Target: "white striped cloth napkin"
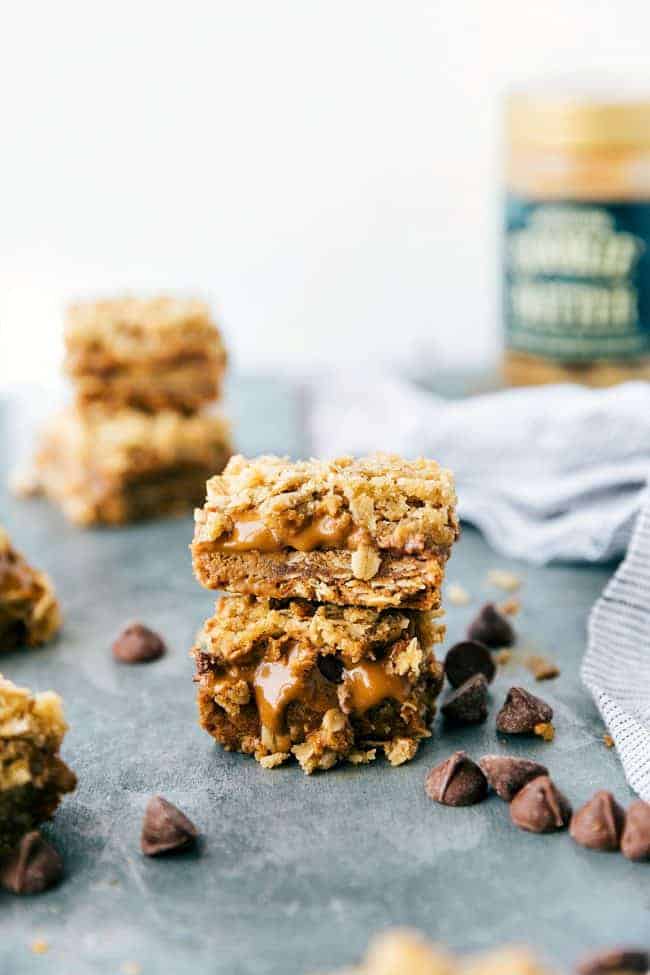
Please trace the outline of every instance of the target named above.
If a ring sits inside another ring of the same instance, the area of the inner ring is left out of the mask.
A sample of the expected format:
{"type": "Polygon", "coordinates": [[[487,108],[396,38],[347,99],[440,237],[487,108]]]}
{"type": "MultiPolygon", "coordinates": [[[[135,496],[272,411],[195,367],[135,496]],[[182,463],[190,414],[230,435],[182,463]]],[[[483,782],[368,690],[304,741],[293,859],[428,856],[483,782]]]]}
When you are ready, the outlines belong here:
{"type": "Polygon", "coordinates": [[[552,560],[605,561],[628,553],[590,615],[588,646],[581,673],[616,743],[629,783],[642,797],[650,802],[650,491],[650,383],[629,383],[603,391],[568,385],[507,391],[455,401],[444,400],[391,377],[339,376],[312,385],[311,438],[318,455],[362,454],[377,449],[435,457],[455,471],[461,517],[477,526],[496,550],[540,565],[552,560]]]}
{"type": "Polygon", "coordinates": [[[650,492],[648,492],[636,525],[627,555],[590,614],[588,648],[583,663],[582,680],[590,690],[615,743],[629,784],[645,801],[650,801],[650,492]]]}

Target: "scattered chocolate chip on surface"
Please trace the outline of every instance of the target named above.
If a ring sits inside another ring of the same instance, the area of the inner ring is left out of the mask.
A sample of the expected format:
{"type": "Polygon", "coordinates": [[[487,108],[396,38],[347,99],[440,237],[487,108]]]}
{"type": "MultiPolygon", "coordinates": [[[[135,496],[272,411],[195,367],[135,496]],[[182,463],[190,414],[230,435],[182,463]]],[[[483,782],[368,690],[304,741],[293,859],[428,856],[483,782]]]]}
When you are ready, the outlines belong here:
{"type": "Polygon", "coordinates": [[[470,640],[474,640],[492,648],[499,648],[512,645],[515,641],[515,632],[508,619],[499,612],[493,603],[487,603],[482,607],[477,616],[469,626],[467,633],[470,640]]]}
{"type": "Polygon", "coordinates": [[[128,626],[113,643],[112,651],[115,658],[121,662],[131,664],[149,662],[159,659],[166,651],[165,643],[157,633],[140,623],[135,623],[128,626]]]}
{"type": "Polygon", "coordinates": [[[449,722],[458,725],[480,724],[487,719],[488,711],[488,683],[483,673],[477,673],[468,679],[452,692],[441,707],[441,711],[445,719],[449,722]]]}
{"type": "Polygon", "coordinates": [[[541,776],[548,775],[548,769],[543,765],[531,760],[515,757],[496,755],[487,755],[479,760],[479,765],[487,779],[489,785],[499,797],[510,803],[517,793],[530,781],[541,776]]]}
{"type": "Polygon", "coordinates": [[[560,675],[560,671],[557,665],[553,661],[541,654],[529,654],[524,659],[524,665],[534,677],[538,681],[553,679],[560,675]]]}
{"type": "Polygon", "coordinates": [[[548,775],[533,779],[518,792],[510,804],[510,813],[513,824],[524,830],[535,833],[546,833],[556,831],[565,828],[571,817],[571,807],[564,795],[558,790],[548,775]]]}
{"type": "Polygon", "coordinates": [[[620,846],[625,816],[624,811],[610,792],[601,789],[592,798],[573,814],[570,825],[570,835],[578,844],[587,848],[600,851],[617,851],[620,846]]]}
{"type": "Polygon", "coordinates": [[[38,831],[32,831],[23,836],[15,850],[0,862],[0,886],[12,893],[20,895],[27,895],[39,893],[49,889],[59,882],[63,874],[63,862],[58,852],[41,835],[38,831]]]}
{"type": "Polygon", "coordinates": [[[462,641],[451,647],[446,656],[444,666],[446,676],[453,687],[458,687],[471,677],[479,673],[484,675],[488,683],[492,681],[495,675],[496,669],[491,653],[485,645],[475,641],[462,641]]]}
{"type": "Polygon", "coordinates": [[[190,820],[175,806],[160,796],[154,796],[148,801],[143,822],[141,838],[141,848],[143,853],[148,856],[152,856],[184,849],[193,844],[198,835],[198,830],[190,820]]]}
{"type": "Polygon", "coordinates": [[[608,948],[591,954],[580,962],[576,968],[577,975],[625,975],[625,973],[647,973],[650,967],[650,952],[631,948],[608,948]]]}
{"type": "Polygon", "coordinates": [[[627,811],[621,841],[621,850],[624,856],[632,861],[641,861],[650,860],[650,804],[642,800],[636,800],[629,807],[627,811]]]}
{"type": "Polygon", "coordinates": [[[553,711],[550,705],[521,687],[513,686],[508,692],[503,706],[497,715],[496,724],[498,731],[508,734],[542,734],[544,729],[538,732],[536,728],[541,725],[547,725],[552,721],[553,711]]]}
{"type": "Polygon", "coordinates": [[[478,765],[463,751],[457,751],[445,761],[430,770],[425,781],[425,789],[429,797],[439,803],[451,806],[466,806],[476,804],[487,797],[487,780],[478,765]]]}

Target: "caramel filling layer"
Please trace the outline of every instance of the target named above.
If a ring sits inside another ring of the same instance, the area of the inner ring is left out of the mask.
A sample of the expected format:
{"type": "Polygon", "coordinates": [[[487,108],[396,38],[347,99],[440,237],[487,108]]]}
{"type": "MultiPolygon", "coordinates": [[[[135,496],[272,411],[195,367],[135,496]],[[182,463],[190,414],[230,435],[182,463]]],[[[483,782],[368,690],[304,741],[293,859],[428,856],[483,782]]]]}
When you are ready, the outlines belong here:
{"type": "Polygon", "coordinates": [[[387,673],[385,666],[381,663],[369,661],[363,661],[353,667],[344,671],[344,682],[351,694],[353,713],[363,714],[387,698],[395,699],[400,702],[405,700],[409,692],[409,684],[406,679],[397,675],[387,673]]]}
{"type": "MultiPolygon", "coordinates": [[[[257,666],[252,677],[253,688],[261,724],[269,730],[276,739],[281,740],[286,736],[285,714],[288,706],[292,701],[300,699],[310,702],[316,700],[317,689],[312,670],[308,675],[296,673],[294,669],[294,655],[297,651],[291,651],[286,661],[269,662],[264,660],[257,666]]],[[[343,670],[343,681],[351,693],[352,713],[362,715],[385,699],[394,699],[401,703],[408,697],[410,686],[408,680],[400,676],[387,673],[384,664],[372,661],[363,661],[351,668],[343,670]]]]}
{"type": "Polygon", "coordinates": [[[253,551],[273,553],[289,548],[306,553],[318,549],[356,549],[362,540],[362,533],[354,527],[348,517],[338,519],[328,515],[319,516],[298,531],[285,531],[279,533],[271,529],[255,514],[247,514],[235,520],[233,529],[226,535],[215,540],[214,546],[217,551],[237,553],[253,551]]]}
{"type": "Polygon", "coordinates": [[[297,676],[292,669],[292,653],[290,653],[286,662],[282,661],[273,662],[263,661],[256,668],[253,679],[254,692],[261,723],[275,735],[282,735],[285,730],[284,716],[286,709],[291,702],[308,694],[308,687],[303,675],[297,676]]]}

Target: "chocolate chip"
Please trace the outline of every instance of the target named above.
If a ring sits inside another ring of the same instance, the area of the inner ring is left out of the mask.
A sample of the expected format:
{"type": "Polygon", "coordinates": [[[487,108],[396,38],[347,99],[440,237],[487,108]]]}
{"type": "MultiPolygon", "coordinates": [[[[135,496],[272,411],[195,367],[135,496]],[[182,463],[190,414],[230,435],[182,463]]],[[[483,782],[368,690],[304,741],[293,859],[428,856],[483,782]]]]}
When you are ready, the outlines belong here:
{"type": "Polygon", "coordinates": [[[464,806],[476,804],[486,798],[487,792],[487,783],[485,777],[479,767],[462,751],[457,751],[444,762],[430,770],[425,781],[425,789],[429,797],[439,803],[451,806],[464,806]]]}
{"type": "Polygon", "coordinates": [[[476,617],[468,628],[467,634],[470,640],[477,641],[489,647],[498,648],[514,644],[516,638],[514,629],[508,620],[501,614],[493,603],[487,603],[481,609],[476,617]]]}
{"type": "Polygon", "coordinates": [[[322,675],[331,682],[338,684],[342,682],[343,678],[343,664],[338,658],[330,654],[326,655],[319,655],[317,662],[318,667],[322,675]]]}
{"type": "Polygon", "coordinates": [[[496,726],[498,731],[509,734],[536,734],[536,726],[549,724],[553,716],[553,709],[545,702],[521,687],[512,687],[508,692],[504,705],[497,715],[496,726]]]}
{"type": "Polygon", "coordinates": [[[602,790],[596,794],[572,816],[570,827],[570,834],[574,841],[587,848],[602,851],[614,851],[619,850],[625,815],[624,811],[610,792],[602,790]]]}
{"type": "Polygon", "coordinates": [[[442,713],[447,721],[458,725],[477,724],[485,721],[488,714],[488,708],[487,704],[488,690],[487,680],[482,673],[478,673],[468,679],[450,694],[441,708],[442,713]]]}
{"type": "Polygon", "coordinates": [[[161,796],[154,796],[148,801],[143,822],[141,838],[141,849],[144,854],[151,856],[183,849],[192,844],[198,835],[198,831],[192,822],[176,807],[161,796]]]}
{"type": "Polygon", "coordinates": [[[621,843],[621,851],[626,858],[636,861],[650,860],[650,804],[640,800],[636,800],[629,807],[626,814],[621,843]]]}
{"type": "Polygon", "coordinates": [[[614,973],[647,973],[650,967],[650,953],[646,951],[627,948],[612,948],[602,950],[590,955],[579,963],[576,968],[577,975],[614,975],[614,973]]]}
{"type": "Polygon", "coordinates": [[[511,821],[520,828],[535,833],[547,833],[562,829],[568,824],[571,816],[571,808],[569,803],[546,774],[530,781],[516,794],[510,805],[511,821]]]}
{"type": "Polygon", "coordinates": [[[479,765],[487,779],[488,783],[498,796],[509,803],[515,796],[529,781],[540,776],[548,775],[548,769],[541,764],[531,760],[507,756],[487,755],[480,759],[479,765]]]}
{"type": "Polygon", "coordinates": [[[458,687],[474,675],[479,673],[483,674],[488,682],[492,681],[496,672],[496,668],[490,652],[485,645],[474,641],[462,641],[451,647],[446,656],[444,666],[446,675],[452,686],[458,687]]]}
{"type": "Polygon", "coordinates": [[[14,894],[25,895],[39,893],[49,889],[59,882],[63,873],[63,863],[59,854],[41,835],[37,830],[26,834],[22,837],[16,849],[0,863],[0,885],[14,894]]]}
{"type": "Polygon", "coordinates": [[[135,623],[128,626],[115,641],[112,648],[113,656],[122,663],[136,663],[149,662],[160,658],[166,651],[166,647],[161,637],[153,631],[140,623],[135,623]]]}

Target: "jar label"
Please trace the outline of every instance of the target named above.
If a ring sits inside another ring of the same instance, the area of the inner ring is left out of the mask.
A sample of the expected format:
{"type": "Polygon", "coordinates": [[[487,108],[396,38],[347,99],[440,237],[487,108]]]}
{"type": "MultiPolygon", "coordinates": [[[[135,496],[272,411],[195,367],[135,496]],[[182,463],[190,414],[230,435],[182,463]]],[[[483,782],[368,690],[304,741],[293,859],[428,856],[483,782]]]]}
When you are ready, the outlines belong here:
{"type": "Polygon", "coordinates": [[[504,300],[507,344],[510,349],[567,362],[580,362],[599,359],[627,359],[650,354],[650,203],[534,202],[509,195],[506,210],[505,273],[504,300]]]}

